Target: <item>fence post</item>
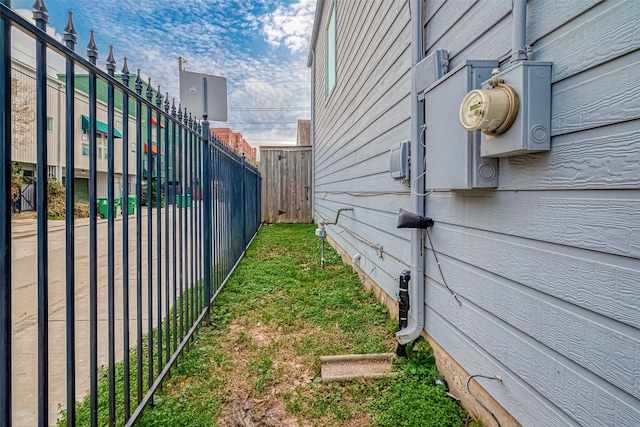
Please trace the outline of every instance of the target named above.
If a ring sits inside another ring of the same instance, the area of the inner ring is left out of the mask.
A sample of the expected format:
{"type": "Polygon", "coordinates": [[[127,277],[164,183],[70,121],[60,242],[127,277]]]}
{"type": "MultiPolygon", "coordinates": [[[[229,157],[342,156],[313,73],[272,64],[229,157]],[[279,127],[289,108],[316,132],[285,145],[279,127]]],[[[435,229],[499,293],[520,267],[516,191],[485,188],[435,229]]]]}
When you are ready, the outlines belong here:
{"type": "MultiPolygon", "coordinates": [[[[47,52],[47,44],[39,39],[36,42],[36,156],[37,193],[38,251],[38,356],[38,426],[44,426],[48,425],[49,397],[49,361],[48,330],[49,324],[48,265],[48,184],[48,160],[47,115],[47,70],[46,66],[47,52]]],[[[48,20],[48,11],[42,0],[37,0],[33,6],[33,19],[40,30],[45,31],[48,20]]]]}
{"type": "MultiPolygon", "coordinates": [[[[2,349],[0,353],[0,424],[10,426],[12,421],[11,416],[12,407],[11,394],[11,262],[11,180],[11,108],[6,107],[11,105],[11,24],[9,18],[1,18],[0,23],[0,105],[5,106],[0,114],[0,211],[0,345],[2,349]]],[[[1,4],[10,7],[10,0],[0,0],[1,4]]]]}
{"type": "Polygon", "coordinates": [[[242,226],[243,248],[243,252],[246,248],[247,242],[247,214],[246,191],[245,173],[246,167],[246,156],[243,152],[242,159],[242,176],[241,180],[242,184],[242,226]]]}
{"type": "Polygon", "coordinates": [[[210,321],[210,311],[211,289],[212,275],[211,277],[212,257],[212,236],[213,232],[212,227],[212,193],[211,170],[211,150],[209,138],[209,122],[207,119],[207,114],[204,114],[202,124],[203,150],[203,184],[204,192],[203,199],[204,205],[203,209],[204,237],[203,259],[204,263],[204,297],[207,310],[204,320],[205,325],[209,327],[210,321]]]}

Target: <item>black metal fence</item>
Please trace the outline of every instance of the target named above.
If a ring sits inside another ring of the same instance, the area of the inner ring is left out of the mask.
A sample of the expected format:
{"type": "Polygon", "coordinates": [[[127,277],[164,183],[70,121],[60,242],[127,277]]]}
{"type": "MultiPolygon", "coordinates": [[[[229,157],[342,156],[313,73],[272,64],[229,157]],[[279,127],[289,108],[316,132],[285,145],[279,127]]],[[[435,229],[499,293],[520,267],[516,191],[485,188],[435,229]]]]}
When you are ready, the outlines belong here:
{"type": "Polygon", "coordinates": [[[60,416],[69,426],[78,424],[77,401],[88,395],[89,425],[133,424],[160,386],[198,326],[208,320],[209,308],[260,226],[260,176],[256,169],[217,140],[211,140],[207,120],[198,120],[141,79],[140,73],[130,74],[125,57],[121,73],[116,75],[116,60],[110,48],[104,71],[97,66],[98,50],[91,33],[85,58],[75,52],[77,37],[70,12],[63,44],[46,34],[47,10],[42,0],[34,2],[35,26],[13,11],[8,0],[0,0],[0,103],[5,107],[0,115],[0,303],[0,425],[51,425],[60,416]],[[11,206],[12,162],[12,98],[17,94],[11,78],[11,28],[17,28],[35,40],[35,93],[33,98],[37,208],[37,220],[33,220],[33,239],[25,239],[29,225],[12,226],[11,206]],[[47,86],[53,77],[47,74],[47,52],[59,55],[66,61],[66,72],[58,77],[60,102],[64,107],[58,132],[64,132],[62,175],[64,183],[65,220],[55,223],[48,221],[51,176],[47,151],[51,151],[47,86]],[[89,219],[74,219],[80,189],[88,194],[89,219]],[[99,382],[106,382],[104,395],[99,392],[99,382]]]}

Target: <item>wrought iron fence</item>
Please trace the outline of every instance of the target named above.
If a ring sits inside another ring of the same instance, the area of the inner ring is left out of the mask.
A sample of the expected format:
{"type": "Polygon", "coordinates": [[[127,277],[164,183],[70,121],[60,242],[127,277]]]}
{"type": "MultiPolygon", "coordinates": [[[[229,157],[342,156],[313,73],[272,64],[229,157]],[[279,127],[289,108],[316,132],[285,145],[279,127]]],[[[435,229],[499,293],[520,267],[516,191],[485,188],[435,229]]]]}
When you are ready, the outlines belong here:
{"type": "Polygon", "coordinates": [[[34,2],[34,26],[10,8],[10,0],[0,0],[0,103],[5,107],[0,115],[0,197],[0,425],[47,425],[55,423],[61,409],[64,422],[69,426],[77,424],[76,401],[89,396],[89,425],[135,423],[200,324],[208,321],[210,307],[260,226],[260,176],[257,170],[209,134],[209,121],[200,121],[141,78],[140,72],[129,73],[126,57],[117,76],[115,55],[110,47],[104,71],[97,66],[98,50],[91,33],[85,58],[75,52],[77,37],[71,14],[64,32],[64,45],[46,33],[47,10],[42,0],[34,2]],[[35,40],[34,90],[34,122],[37,217],[30,235],[29,224],[12,225],[12,111],[17,89],[11,77],[11,28],[17,28],[35,40]],[[59,164],[48,164],[50,121],[47,85],[57,78],[60,90],[52,93],[64,107],[58,132],[65,132],[59,164]],[[64,179],[64,226],[48,221],[50,202],[48,187],[56,174],[64,179]],[[62,76],[47,75],[47,52],[63,56],[67,68],[62,76]],[[73,214],[83,194],[88,198],[89,219],[76,219],[73,214]],[[99,396],[99,381],[106,381],[107,396],[99,396]]]}

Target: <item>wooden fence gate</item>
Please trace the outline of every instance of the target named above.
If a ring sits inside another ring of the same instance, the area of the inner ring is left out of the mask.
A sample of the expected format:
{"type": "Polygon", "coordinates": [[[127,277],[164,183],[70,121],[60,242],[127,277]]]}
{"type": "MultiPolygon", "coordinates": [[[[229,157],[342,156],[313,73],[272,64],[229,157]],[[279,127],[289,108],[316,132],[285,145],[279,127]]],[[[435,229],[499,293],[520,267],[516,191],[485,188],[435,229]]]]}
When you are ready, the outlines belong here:
{"type": "Polygon", "coordinates": [[[311,147],[307,146],[275,147],[264,147],[260,148],[260,170],[262,177],[262,221],[266,223],[309,223],[313,222],[312,213],[312,189],[311,185],[312,155],[311,147]]]}

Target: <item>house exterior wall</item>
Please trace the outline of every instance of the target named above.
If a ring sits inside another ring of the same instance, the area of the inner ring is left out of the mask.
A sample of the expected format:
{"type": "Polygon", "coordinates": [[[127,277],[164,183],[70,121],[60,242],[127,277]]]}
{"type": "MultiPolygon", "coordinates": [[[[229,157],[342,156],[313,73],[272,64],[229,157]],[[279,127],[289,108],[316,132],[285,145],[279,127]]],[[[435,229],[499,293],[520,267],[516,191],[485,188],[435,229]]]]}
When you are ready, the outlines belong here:
{"type": "Polygon", "coordinates": [[[410,232],[395,228],[397,210],[401,207],[408,209],[410,203],[409,188],[389,178],[389,160],[387,155],[390,144],[410,137],[410,36],[408,3],[401,1],[326,1],[320,19],[315,47],[314,72],[315,76],[313,140],[314,148],[314,217],[316,221],[334,222],[338,209],[348,207],[355,210],[342,212],[337,225],[328,225],[327,230],[337,243],[351,254],[361,253],[361,266],[369,276],[390,295],[396,293],[397,283],[395,279],[403,270],[410,267],[410,232]],[[336,6],[337,39],[337,76],[335,85],[329,95],[326,89],[326,31],[329,13],[336,6]]]}
{"type": "MultiPolygon", "coordinates": [[[[434,191],[426,200],[426,213],[436,221],[430,233],[433,247],[425,240],[425,331],[466,374],[500,375],[502,382],[480,380],[480,384],[515,420],[525,426],[555,425],[616,426],[640,426],[640,220],[640,84],[640,40],[637,36],[640,3],[632,0],[538,1],[527,1],[527,44],[532,46],[530,60],[552,61],[551,151],[499,159],[498,188],[490,190],[434,191]],[[459,307],[445,286],[433,254],[437,255],[444,278],[463,304],[459,307]]],[[[324,96],[324,32],[331,2],[325,2],[315,46],[315,217],[332,218],[340,207],[354,207],[340,216],[340,226],[327,226],[330,237],[348,254],[362,253],[366,264],[358,266],[390,297],[398,293],[394,278],[409,261],[409,234],[395,230],[397,208],[409,206],[409,191],[389,178],[387,150],[391,144],[409,137],[409,16],[406,2],[338,2],[338,80],[331,96],[324,96]],[[364,241],[384,246],[382,258],[377,257],[364,241]]],[[[444,48],[449,52],[450,70],[467,60],[500,60],[503,70],[508,64],[512,40],[511,0],[468,2],[445,0],[425,2],[425,54],[444,48]]],[[[464,394],[464,378],[449,372],[447,379],[454,395],[464,394]]],[[[483,411],[472,409],[490,426],[494,423],[483,411]]]]}

